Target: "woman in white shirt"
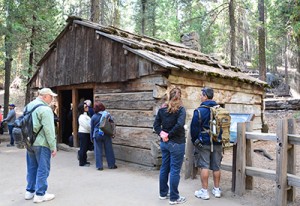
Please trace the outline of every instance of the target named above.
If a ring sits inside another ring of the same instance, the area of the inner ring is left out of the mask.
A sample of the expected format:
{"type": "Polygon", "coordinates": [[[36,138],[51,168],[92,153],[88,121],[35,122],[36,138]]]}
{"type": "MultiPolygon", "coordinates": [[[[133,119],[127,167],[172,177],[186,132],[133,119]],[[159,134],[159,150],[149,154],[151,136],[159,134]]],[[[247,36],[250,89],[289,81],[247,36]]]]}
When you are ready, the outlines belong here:
{"type": "Polygon", "coordinates": [[[90,123],[91,119],[88,115],[88,106],[84,103],[78,105],[78,113],[79,115],[78,120],[79,126],[78,131],[78,135],[80,143],[80,149],[78,153],[79,155],[79,166],[90,166],[90,164],[91,163],[87,162],[87,152],[89,148],[90,142],[90,134],[91,128],[90,123]]]}

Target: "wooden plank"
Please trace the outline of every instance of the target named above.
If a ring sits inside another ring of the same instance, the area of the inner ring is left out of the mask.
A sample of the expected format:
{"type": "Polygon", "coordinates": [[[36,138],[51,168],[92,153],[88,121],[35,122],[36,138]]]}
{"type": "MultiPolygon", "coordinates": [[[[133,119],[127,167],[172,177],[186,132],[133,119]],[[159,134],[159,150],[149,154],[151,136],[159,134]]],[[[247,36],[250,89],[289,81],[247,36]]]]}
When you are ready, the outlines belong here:
{"type": "Polygon", "coordinates": [[[112,63],[112,80],[113,82],[117,82],[126,81],[126,55],[124,54],[125,50],[123,49],[122,44],[121,44],[117,42],[113,42],[112,45],[112,56],[113,54],[112,63]]]}
{"type": "Polygon", "coordinates": [[[300,177],[295,175],[289,174],[288,175],[288,184],[289,186],[298,187],[300,188],[300,177]]]}
{"type": "Polygon", "coordinates": [[[228,163],[226,163],[222,162],[221,165],[221,169],[227,171],[232,172],[232,164],[228,163]]]}
{"type": "Polygon", "coordinates": [[[102,41],[101,58],[102,59],[101,63],[102,75],[101,82],[111,82],[112,80],[112,47],[113,41],[109,39],[105,38],[102,41]]]}
{"type": "Polygon", "coordinates": [[[118,126],[144,127],[153,128],[154,118],[155,120],[154,114],[153,116],[153,111],[132,110],[131,110],[110,110],[110,113],[115,117],[115,121],[118,126]]]}
{"type": "MultiPolygon", "coordinates": [[[[296,173],[296,150],[295,145],[289,145],[291,146],[287,151],[287,173],[295,175],[296,173]]],[[[295,200],[296,194],[296,187],[295,189],[292,185],[287,191],[287,201],[292,202],[296,201],[295,200]]],[[[296,132],[296,123],[295,119],[288,119],[288,134],[295,134],[296,132]]]]}
{"type": "Polygon", "coordinates": [[[153,167],[153,158],[151,154],[151,151],[147,149],[143,149],[139,148],[125,146],[121,145],[113,144],[113,147],[116,159],[132,163],[134,163],[142,165],[149,166],[153,167]]]}
{"type": "Polygon", "coordinates": [[[168,89],[164,86],[154,85],[153,93],[153,97],[156,98],[160,98],[158,99],[162,98],[166,98],[167,90],[168,89]]]}
{"type": "Polygon", "coordinates": [[[235,192],[237,195],[242,196],[245,192],[245,177],[246,157],[245,153],[246,141],[245,134],[246,126],[244,122],[242,123],[238,122],[240,123],[237,123],[237,149],[236,168],[236,179],[235,192]]]}
{"type": "Polygon", "coordinates": [[[246,175],[254,177],[259,177],[275,181],[276,179],[276,172],[273,170],[264,169],[255,167],[250,167],[246,166],[246,175]]]}
{"type": "Polygon", "coordinates": [[[166,61],[160,58],[153,55],[148,51],[142,50],[133,49],[129,47],[124,45],[123,48],[129,51],[134,54],[135,54],[152,62],[159,65],[164,68],[169,69],[179,69],[179,68],[171,64],[170,64],[166,61]]]}
{"type": "MultiPolygon", "coordinates": [[[[253,163],[252,160],[253,154],[252,143],[253,143],[251,139],[246,139],[246,166],[252,167],[253,163]]],[[[251,176],[246,175],[246,189],[251,190],[253,190],[253,177],[251,176]]],[[[253,130],[253,122],[246,122],[246,131],[248,132],[252,132],[253,130]]]]}
{"type": "Polygon", "coordinates": [[[276,152],[277,150],[276,157],[277,161],[276,168],[276,199],[275,204],[278,206],[287,205],[287,156],[288,158],[287,151],[288,146],[287,135],[287,120],[285,119],[281,119],[279,120],[278,120],[276,132],[278,138],[277,143],[276,152]]]}
{"type": "MultiPolygon", "coordinates": [[[[72,119],[73,117],[72,121],[73,135],[73,139],[74,147],[78,147],[79,146],[78,131],[78,126],[77,121],[78,123],[77,116],[78,118],[77,109],[73,109],[72,112],[73,112],[72,115],[72,119]]],[[[78,90],[76,89],[72,89],[72,100],[73,108],[77,108],[78,106],[78,90]]]]}
{"type": "Polygon", "coordinates": [[[126,79],[130,80],[139,78],[138,67],[138,62],[139,56],[136,55],[132,53],[128,53],[126,57],[126,79]]]}
{"type": "Polygon", "coordinates": [[[113,141],[116,144],[126,146],[136,147],[138,148],[151,149],[151,142],[155,139],[157,139],[157,135],[154,133],[152,128],[145,128],[129,127],[125,127],[117,126],[116,129],[116,136],[113,141]]]}
{"type": "Polygon", "coordinates": [[[151,92],[136,92],[132,93],[121,93],[101,94],[95,94],[95,100],[99,100],[104,104],[107,109],[118,109],[139,110],[152,110],[155,105],[156,100],[153,97],[153,93],[151,92]]]}
{"type": "Polygon", "coordinates": [[[277,141],[277,137],[275,133],[266,133],[250,132],[246,132],[246,138],[249,139],[256,140],[260,140],[275,141],[275,142],[277,141]]]}
{"type": "Polygon", "coordinates": [[[145,59],[139,58],[138,65],[139,77],[146,76],[152,73],[153,73],[152,64],[151,62],[145,59]]]}
{"type": "Polygon", "coordinates": [[[300,145],[300,135],[294,134],[288,134],[288,140],[289,144],[300,145]]]}

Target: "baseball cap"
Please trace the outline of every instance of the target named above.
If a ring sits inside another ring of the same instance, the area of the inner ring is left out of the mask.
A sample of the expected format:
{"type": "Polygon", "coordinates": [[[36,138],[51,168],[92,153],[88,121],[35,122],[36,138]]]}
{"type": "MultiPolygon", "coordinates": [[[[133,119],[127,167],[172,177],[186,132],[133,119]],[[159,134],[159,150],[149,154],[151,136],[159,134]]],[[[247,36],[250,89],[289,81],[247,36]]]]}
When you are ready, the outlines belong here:
{"type": "Polygon", "coordinates": [[[40,90],[39,91],[39,95],[48,95],[46,94],[53,96],[57,96],[57,94],[53,92],[50,88],[44,88],[40,90]]]}
{"type": "Polygon", "coordinates": [[[206,95],[208,99],[212,99],[214,95],[214,92],[212,88],[208,87],[204,87],[201,91],[202,91],[204,95],[206,95]]]}
{"type": "Polygon", "coordinates": [[[9,104],[9,106],[14,107],[16,106],[13,104],[9,104]]]}

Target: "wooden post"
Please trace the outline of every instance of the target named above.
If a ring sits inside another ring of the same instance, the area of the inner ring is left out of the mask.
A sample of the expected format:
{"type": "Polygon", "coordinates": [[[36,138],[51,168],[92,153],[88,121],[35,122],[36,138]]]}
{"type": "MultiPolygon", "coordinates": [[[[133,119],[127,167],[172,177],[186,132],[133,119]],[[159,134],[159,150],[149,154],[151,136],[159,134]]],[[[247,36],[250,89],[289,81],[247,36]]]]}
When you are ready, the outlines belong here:
{"type": "MultiPolygon", "coordinates": [[[[296,175],[296,150],[295,145],[290,145],[290,146],[287,152],[287,159],[288,157],[287,164],[287,173],[296,175]]],[[[287,191],[287,201],[292,202],[294,202],[295,201],[296,191],[295,187],[291,186],[287,191]]],[[[295,127],[296,123],[295,119],[288,119],[288,134],[296,134],[296,129],[295,127]]]]}
{"type": "Polygon", "coordinates": [[[73,139],[74,147],[78,147],[79,146],[78,133],[78,126],[77,121],[78,123],[77,116],[78,99],[78,90],[74,88],[72,90],[72,106],[73,104],[72,113],[72,125],[73,139]]]}
{"type": "MultiPolygon", "coordinates": [[[[246,139],[246,166],[251,166],[252,168],[252,156],[253,152],[252,147],[252,142],[254,142],[250,139],[246,139]]],[[[246,183],[246,189],[251,190],[253,190],[253,177],[251,176],[247,176],[246,174],[246,180],[245,185],[246,183]]],[[[248,132],[252,132],[253,130],[253,122],[246,122],[246,131],[248,132]]]]}
{"type": "Polygon", "coordinates": [[[197,174],[198,169],[194,164],[194,147],[191,140],[190,133],[190,129],[188,129],[186,133],[187,135],[186,145],[185,160],[185,179],[192,178],[190,179],[195,179],[197,174]]]}
{"type": "Polygon", "coordinates": [[[246,126],[244,122],[240,122],[238,123],[237,124],[237,147],[236,166],[236,178],[235,193],[240,196],[242,196],[245,192],[245,176],[246,156],[245,152],[246,148],[246,141],[245,134],[246,126]]]}
{"type": "Polygon", "coordinates": [[[287,150],[288,146],[287,129],[287,120],[285,119],[279,119],[277,125],[277,132],[276,130],[277,137],[277,141],[276,156],[277,160],[276,171],[276,196],[275,205],[278,206],[283,206],[287,205],[287,150]]]}
{"type": "Polygon", "coordinates": [[[236,163],[237,149],[237,145],[236,141],[233,145],[233,150],[232,165],[232,184],[231,191],[234,192],[235,192],[236,180],[236,163]]]}

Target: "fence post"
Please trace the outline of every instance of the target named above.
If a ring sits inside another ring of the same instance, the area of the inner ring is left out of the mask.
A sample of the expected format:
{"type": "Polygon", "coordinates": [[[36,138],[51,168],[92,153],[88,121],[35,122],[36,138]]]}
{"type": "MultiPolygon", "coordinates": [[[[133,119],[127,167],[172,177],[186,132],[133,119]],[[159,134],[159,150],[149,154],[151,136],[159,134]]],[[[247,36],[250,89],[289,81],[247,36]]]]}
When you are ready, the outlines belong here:
{"type": "Polygon", "coordinates": [[[240,196],[242,196],[245,192],[245,173],[246,157],[245,152],[246,142],[245,133],[246,127],[244,122],[241,122],[237,123],[237,146],[236,165],[236,178],[235,193],[240,196]]]}
{"type": "MultiPolygon", "coordinates": [[[[287,154],[288,161],[287,162],[287,173],[292,174],[296,174],[296,151],[295,145],[288,145],[289,147],[287,154]]],[[[287,201],[292,202],[294,202],[295,201],[296,191],[295,187],[291,186],[287,191],[287,201]]],[[[296,123],[295,119],[288,119],[288,134],[296,134],[296,129],[295,127],[296,123]]]]}
{"type": "MultiPolygon", "coordinates": [[[[252,147],[252,143],[253,141],[249,139],[246,139],[246,166],[252,166],[252,154],[253,152],[252,147]]],[[[253,177],[251,176],[247,176],[246,174],[246,189],[251,190],[253,190],[253,177]]],[[[248,132],[252,132],[253,130],[253,122],[246,122],[246,131],[248,132]]]]}
{"type": "Polygon", "coordinates": [[[277,125],[277,132],[276,130],[277,137],[276,156],[277,160],[276,171],[276,198],[275,205],[278,206],[283,206],[287,205],[287,150],[288,146],[287,129],[287,119],[279,119],[277,125]]]}

